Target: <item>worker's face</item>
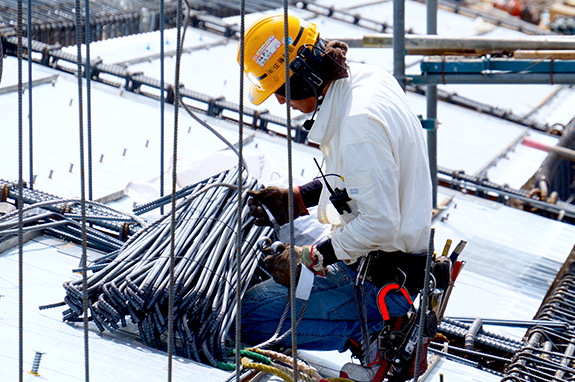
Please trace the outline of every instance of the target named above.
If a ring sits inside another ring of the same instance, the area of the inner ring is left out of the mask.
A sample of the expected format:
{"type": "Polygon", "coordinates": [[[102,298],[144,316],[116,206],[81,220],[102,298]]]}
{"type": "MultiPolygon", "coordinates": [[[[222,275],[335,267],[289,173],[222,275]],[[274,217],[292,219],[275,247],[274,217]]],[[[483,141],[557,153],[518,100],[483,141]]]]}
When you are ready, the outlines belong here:
{"type": "MultiPolygon", "coordinates": [[[[316,102],[316,97],[310,97],[305,99],[299,100],[291,100],[290,103],[292,109],[300,111],[304,113],[311,113],[315,110],[316,102]]],[[[286,102],[286,98],[280,95],[274,93],[277,99],[280,104],[284,104],[286,102]]]]}

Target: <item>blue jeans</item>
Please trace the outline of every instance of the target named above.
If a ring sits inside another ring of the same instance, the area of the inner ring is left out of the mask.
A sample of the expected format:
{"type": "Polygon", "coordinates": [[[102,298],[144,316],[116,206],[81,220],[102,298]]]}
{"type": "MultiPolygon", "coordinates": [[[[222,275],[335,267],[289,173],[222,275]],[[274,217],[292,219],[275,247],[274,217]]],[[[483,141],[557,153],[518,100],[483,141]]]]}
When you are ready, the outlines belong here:
{"type": "MultiPolygon", "coordinates": [[[[356,273],[341,261],[328,267],[327,277],[316,276],[304,317],[297,329],[297,338],[298,348],[305,350],[335,350],[344,351],[346,342],[349,338],[361,343],[361,324],[358,313],[359,301],[354,287],[356,273]]],[[[275,332],[287,301],[289,290],[271,279],[254,286],[247,291],[242,304],[242,342],[252,345],[256,345],[269,339],[275,332]]],[[[379,288],[367,281],[365,288],[366,315],[370,334],[381,330],[383,322],[381,314],[377,306],[376,299],[379,288]]],[[[409,305],[405,298],[398,294],[388,293],[386,303],[391,317],[401,317],[408,311],[409,305]]],[[[283,333],[291,328],[290,313],[280,333],[283,333]]],[[[278,344],[291,348],[291,334],[278,344]]],[[[301,310],[302,300],[297,300],[297,316],[301,310]]]]}

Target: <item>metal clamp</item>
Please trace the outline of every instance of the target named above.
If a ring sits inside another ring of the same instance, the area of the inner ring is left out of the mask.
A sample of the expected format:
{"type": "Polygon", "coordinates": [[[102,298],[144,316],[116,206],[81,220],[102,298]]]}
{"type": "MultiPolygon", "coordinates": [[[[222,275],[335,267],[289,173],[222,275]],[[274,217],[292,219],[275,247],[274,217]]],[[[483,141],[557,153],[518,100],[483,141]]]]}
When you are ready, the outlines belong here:
{"type": "Polygon", "coordinates": [[[258,242],[258,249],[265,254],[277,255],[281,253],[286,249],[286,245],[280,241],[273,242],[269,237],[262,237],[258,242]]]}
{"type": "Polygon", "coordinates": [[[357,275],[355,285],[357,287],[361,285],[362,286],[364,285],[365,281],[370,281],[371,283],[371,279],[367,274],[369,268],[370,270],[373,254],[371,253],[361,258],[360,259],[360,263],[357,270],[357,275]]]}

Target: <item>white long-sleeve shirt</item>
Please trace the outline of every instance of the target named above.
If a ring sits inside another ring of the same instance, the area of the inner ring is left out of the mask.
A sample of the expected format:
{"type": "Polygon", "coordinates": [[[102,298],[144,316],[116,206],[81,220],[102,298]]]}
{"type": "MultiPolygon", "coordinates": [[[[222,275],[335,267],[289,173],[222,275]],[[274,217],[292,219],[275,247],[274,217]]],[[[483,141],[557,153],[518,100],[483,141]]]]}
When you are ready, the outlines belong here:
{"type": "Polygon", "coordinates": [[[318,217],[321,222],[333,224],[335,229],[329,234],[337,259],[350,263],[373,250],[419,253],[427,251],[431,223],[432,205],[432,190],[424,131],[417,117],[410,109],[405,94],[393,76],[383,69],[362,64],[350,63],[350,77],[331,82],[313,126],[308,135],[309,140],[320,144],[325,161],[324,173],[341,175],[344,180],[332,175],[326,175],[331,187],[345,188],[351,200],[352,214],[339,215],[329,200],[329,193],[324,184],[319,202],[318,217]]]}

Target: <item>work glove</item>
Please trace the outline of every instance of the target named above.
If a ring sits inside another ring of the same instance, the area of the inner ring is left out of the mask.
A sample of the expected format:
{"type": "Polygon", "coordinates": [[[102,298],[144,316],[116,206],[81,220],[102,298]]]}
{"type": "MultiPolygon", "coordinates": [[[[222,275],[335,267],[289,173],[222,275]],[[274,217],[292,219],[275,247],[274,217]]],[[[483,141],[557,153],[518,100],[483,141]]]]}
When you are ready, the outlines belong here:
{"type": "MultiPolygon", "coordinates": [[[[280,226],[286,224],[289,220],[289,194],[288,189],[279,188],[274,186],[270,186],[258,191],[247,191],[249,197],[248,202],[250,209],[250,215],[256,218],[255,224],[261,226],[273,226],[268,215],[262,206],[262,204],[266,206],[280,226]]],[[[294,204],[294,219],[309,214],[300,197],[298,187],[293,187],[294,204]]]]}
{"type": "MultiPolygon", "coordinates": [[[[290,273],[291,265],[291,257],[290,245],[286,243],[284,251],[278,254],[270,254],[264,258],[264,263],[267,270],[272,276],[276,282],[288,288],[290,287],[291,281],[290,273]]],[[[301,264],[309,269],[316,274],[324,276],[327,274],[327,269],[322,265],[323,257],[316,248],[313,246],[294,247],[294,251],[296,264],[301,264]]],[[[296,268],[296,283],[299,278],[301,271],[298,265],[296,268]]]]}

